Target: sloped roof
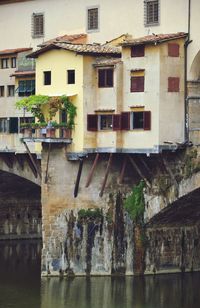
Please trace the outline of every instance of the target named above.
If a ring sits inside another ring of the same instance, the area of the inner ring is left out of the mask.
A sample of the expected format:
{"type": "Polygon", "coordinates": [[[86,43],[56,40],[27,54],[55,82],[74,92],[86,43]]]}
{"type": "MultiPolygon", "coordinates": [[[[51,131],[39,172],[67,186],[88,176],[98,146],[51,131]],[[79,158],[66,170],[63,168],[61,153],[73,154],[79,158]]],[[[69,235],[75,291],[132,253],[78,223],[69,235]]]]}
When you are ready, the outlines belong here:
{"type": "Polygon", "coordinates": [[[173,40],[186,37],[187,35],[187,33],[183,32],[177,32],[179,33],[163,34],[154,34],[138,38],[130,38],[121,43],[122,46],[134,46],[139,45],[154,44],[158,44],[166,41],[173,40]]]}
{"type": "Polygon", "coordinates": [[[121,59],[117,58],[118,59],[114,58],[115,59],[111,58],[104,58],[102,59],[97,59],[95,63],[94,64],[95,67],[106,66],[113,66],[119,63],[122,63],[121,59]]]}
{"type": "Polygon", "coordinates": [[[93,44],[75,44],[63,42],[57,42],[59,43],[54,43],[41,48],[38,50],[28,55],[28,57],[35,58],[36,58],[41,54],[49,50],[56,49],[62,49],[72,51],[77,53],[78,54],[84,54],[103,55],[112,55],[118,57],[120,57],[121,53],[121,49],[119,47],[115,47],[107,45],[93,44]]]}
{"type": "Polygon", "coordinates": [[[62,41],[62,42],[78,44],[82,44],[87,42],[87,34],[82,33],[80,34],[75,34],[59,36],[57,37],[47,41],[37,46],[42,47],[43,47],[50,44],[56,43],[62,41]]]}
{"type": "Polygon", "coordinates": [[[0,51],[0,55],[7,55],[16,54],[21,52],[30,51],[33,49],[31,48],[17,48],[15,49],[8,49],[2,50],[0,51]]]}

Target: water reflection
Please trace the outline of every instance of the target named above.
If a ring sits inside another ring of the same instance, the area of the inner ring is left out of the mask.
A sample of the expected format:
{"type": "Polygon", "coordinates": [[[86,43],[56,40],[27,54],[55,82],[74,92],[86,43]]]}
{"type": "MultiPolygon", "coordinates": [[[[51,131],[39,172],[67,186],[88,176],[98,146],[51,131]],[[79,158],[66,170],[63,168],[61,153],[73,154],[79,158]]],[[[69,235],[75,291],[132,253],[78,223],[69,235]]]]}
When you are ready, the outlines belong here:
{"type": "Polygon", "coordinates": [[[116,278],[104,277],[83,278],[79,277],[72,279],[62,278],[44,278],[40,279],[40,255],[41,243],[37,242],[0,242],[0,308],[101,308],[200,308],[200,294],[198,288],[200,281],[200,273],[177,275],[179,274],[156,276],[142,277],[120,277],[116,278]]]}

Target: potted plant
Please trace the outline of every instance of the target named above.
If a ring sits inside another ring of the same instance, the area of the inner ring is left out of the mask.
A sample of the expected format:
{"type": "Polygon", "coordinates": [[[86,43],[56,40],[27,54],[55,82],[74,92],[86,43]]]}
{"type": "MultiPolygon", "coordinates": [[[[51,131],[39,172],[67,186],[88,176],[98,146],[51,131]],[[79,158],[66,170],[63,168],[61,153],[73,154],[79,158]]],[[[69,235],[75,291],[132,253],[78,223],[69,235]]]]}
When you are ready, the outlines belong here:
{"type": "Polygon", "coordinates": [[[34,123],[21,123],[20,126],[20,128],[23,133],[23,137],[26,138],[31,138],[32,136],[32,124],[34,123]]]}
{"type": "Polygon", "coordinates": [[[61,130],[61,137],[63,138],[70,139],[72,134],[72,130],[67,123],[63,122],[62,121],[59,125],[59,126],[61,130]]]}
{"type": "Polygon", "coordinates": [[[58,123],[55,121],[49,121],[46,128],[46,137],[49,138],[54,138],[56,137],[55,132],[56,132],[56,128],[58,128],[58,123]]]}

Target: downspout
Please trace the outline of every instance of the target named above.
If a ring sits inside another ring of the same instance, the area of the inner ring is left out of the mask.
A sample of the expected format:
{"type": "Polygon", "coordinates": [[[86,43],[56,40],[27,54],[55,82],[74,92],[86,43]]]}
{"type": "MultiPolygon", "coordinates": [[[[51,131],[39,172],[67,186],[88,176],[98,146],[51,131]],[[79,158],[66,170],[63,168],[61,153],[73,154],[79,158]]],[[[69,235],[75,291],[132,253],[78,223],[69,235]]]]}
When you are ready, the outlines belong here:
{"type": "Polygon", "coordinates": [[[188,98],[187,81],[187,75],[188,53],[188,45],[193,42],[190,39],[190,32],[191,14],[191,0],[188,0],[188,35],[184,45],[184,103],[185,115],[184,119],[185,121],[184,134],[185,138],[185,142],[189,142],[189,122],[188,105],[188,101],[187,96],[188,98]]]}

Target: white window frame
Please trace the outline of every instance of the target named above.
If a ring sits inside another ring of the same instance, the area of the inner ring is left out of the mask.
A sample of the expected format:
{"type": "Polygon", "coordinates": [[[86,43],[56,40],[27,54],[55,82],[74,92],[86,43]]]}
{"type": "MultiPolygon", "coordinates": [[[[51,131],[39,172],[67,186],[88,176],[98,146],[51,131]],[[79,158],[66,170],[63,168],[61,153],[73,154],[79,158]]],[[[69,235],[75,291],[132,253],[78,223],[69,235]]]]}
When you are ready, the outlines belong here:
{"type": "Polygon", "coordinates": [[[90,6],[86,8],[86,18],[87,32],[89,33],[94,32],[98,32],[100,28],[100,6],[96,5],[94,6],[90,6]],[[97,9],[98,11],[98,17],[97,24],[98,22],[97,28],[91,29],[89,29],[89,10],[93,10],[91,9],[97,9]]]}
{"type": "Polygon", "coordinates": [[[160,25],[160,0],[144,0],[144,25],[147,27],[152,26],[156,26],[160,25]],[[148,22],[148,4],[151,2],[155,2],[157,1],[158,3],[158,21],[148,22]]]}

